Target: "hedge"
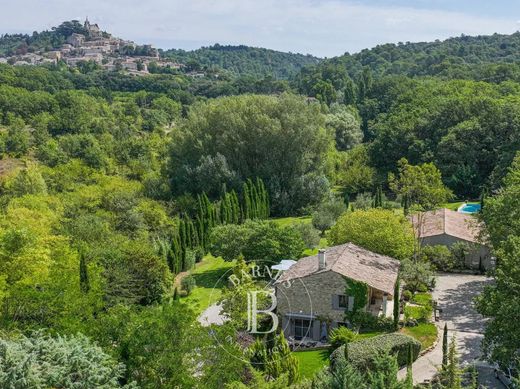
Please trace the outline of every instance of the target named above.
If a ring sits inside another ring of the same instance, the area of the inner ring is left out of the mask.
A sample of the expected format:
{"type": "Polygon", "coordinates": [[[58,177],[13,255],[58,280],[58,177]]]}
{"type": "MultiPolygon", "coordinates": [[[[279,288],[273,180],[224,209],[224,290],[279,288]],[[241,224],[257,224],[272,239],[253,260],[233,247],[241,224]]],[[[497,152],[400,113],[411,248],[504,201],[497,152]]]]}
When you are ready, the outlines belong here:
{"type": "MultiPolygon", "coordinates": [[[[377,336],[350,343],[348,346],[348,358],[350,363],[360,368],[370,368],[373,362],[374,357],[381,353],[389,353],[397,356],[397,361],[400,367],[407,365],[409,354],[409,346],[412,346],[413,358],[414,362],[419,355],[421,348],[421,343],[413,338],[409,336],[399,333],[391,333],[377,336]]],[[[345,360],[345,346],[341,346],[331,354],[331,364],[333,369],[339,360],[345,360]]]]}

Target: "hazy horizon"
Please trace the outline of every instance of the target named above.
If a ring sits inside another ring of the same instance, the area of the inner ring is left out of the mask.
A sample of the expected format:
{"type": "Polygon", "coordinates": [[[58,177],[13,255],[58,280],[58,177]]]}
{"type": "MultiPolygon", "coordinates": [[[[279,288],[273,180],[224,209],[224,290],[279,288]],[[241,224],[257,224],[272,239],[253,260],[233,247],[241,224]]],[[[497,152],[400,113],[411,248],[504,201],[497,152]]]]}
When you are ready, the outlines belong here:
{"type": "Polygon", "coordinates": [[[30,33],[49,29],[66,20],[84,20],[86,16],[105,30],[115,35],[141,44],[148,43],[163,49],[180,49],[191,50],[217,43],[224,45],[245,45],[295,53],[310,54],[320,57],[330,57],[340,55],[348,51],[352,53],[384,43],[415,42],[441,40],[462,35],[487,35],[495,33],[510,34],[518,30],[520,14],[520,4],[512,4],[508,1],[495,1],[491,7],[487,2],[463,0],[455,3],[444,0],[425,1],[395,0],[344,1],[340,0],[268,0],[260,4],[251,0],[195,0],[189,3],[182,3],[177,0],[154,0],[144,3],[133,0],[116,0],[109,3],[93,0],[86,4],[68,4],[63,0],[50,0],[44,5],[36,0],[23,0],[18,2],[7,2],[1,5],[4,11],[0,16],[0,33],[30,33]],[[24,17],[18,17],[22,8],[24,17]]]}

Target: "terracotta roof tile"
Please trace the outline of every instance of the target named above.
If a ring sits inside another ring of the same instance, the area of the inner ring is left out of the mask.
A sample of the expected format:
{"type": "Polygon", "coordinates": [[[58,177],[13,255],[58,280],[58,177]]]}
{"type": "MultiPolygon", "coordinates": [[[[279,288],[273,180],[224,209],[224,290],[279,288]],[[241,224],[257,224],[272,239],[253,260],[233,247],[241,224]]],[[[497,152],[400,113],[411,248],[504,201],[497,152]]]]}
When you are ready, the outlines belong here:
{"type": "Polygon", "coordinates": [[[299,261],[282,274],[277,282],[282,282],[304,277],[323,272],[332,271],[354,280],[364,282],[371,287],[389,294],[393,296],[395,283],[397,279],[400,263],[399,261],[387,256],[377,254],[350,243],[348,243],[326,249],[326,266],[324,270],[319,270],[318,263],[318,256],[316,255],[300,259],[299,261]]]}
{"type": "Polygon", "coordinates": [[[419,224],[421,224],[421,230],[420,237],[427,237],[446,234],[470,242],[479,243],[479,238],[482,229],[477,220],[473,215],[458,212],[447,209],[440,209],[423,213],[420,220],[419,215],[413,215],[411,218],[415,228],[419,230],[419,224]]]}

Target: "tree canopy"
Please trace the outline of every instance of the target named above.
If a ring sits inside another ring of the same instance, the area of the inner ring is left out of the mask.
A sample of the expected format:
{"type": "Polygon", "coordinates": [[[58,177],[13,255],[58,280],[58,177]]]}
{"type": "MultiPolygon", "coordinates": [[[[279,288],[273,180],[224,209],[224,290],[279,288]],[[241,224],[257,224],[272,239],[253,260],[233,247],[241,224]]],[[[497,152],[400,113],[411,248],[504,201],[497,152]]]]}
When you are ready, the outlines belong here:
{"type": "Polygon", "coordinates": [[[410,258],[413,254],[414,250],[414,237],[411,225],[407,219],[402,216],[398,216],[392,210],[374,209],[364,211],[360,210],[353,212],[347,212],[343,214],[332,228],[330,232],[330,238],[333,244],[337,245],[350,242],[377,253],[400,259],[410,258]]]}

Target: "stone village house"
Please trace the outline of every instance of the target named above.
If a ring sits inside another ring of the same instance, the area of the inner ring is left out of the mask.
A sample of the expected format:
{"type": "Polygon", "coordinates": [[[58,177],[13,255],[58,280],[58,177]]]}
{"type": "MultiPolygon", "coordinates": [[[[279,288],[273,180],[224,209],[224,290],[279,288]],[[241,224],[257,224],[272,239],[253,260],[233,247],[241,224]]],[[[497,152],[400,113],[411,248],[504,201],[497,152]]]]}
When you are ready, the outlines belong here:
{"type": "Polygon", "coordinates": [[[411,219],[420,242],[421,246],[432,245],[443,245],[449,247],[458,242],[462,242],[468,245],[469,251],[465,258],[465,268],[476,270],[488,270],[494,267],[494,262],[491,256],[489,247],[481,242],[482,227],[474,215],[454,211],[447,209],[440,209],[433,211],[425,212],[421,216],[413,215],[411,219]]]}
{"type": "Polygon", "coordinates": [[[277,311],[283,331],[288,339],[310,339],[318,341],[326,338],[328,330],[345,324],[345,315],[354,305],[354,297],[346,295],[347,279],[365,283],[368,287],[367,303],[364,310],[377,316],[391,317],[393,313],[393,294],[399,270],[400,262],[392,258],[374,253],[353,244],[349,243],[319,251],[318,255],[302,258],[281,274],[275,284],[277,303],[277,311]]]}

